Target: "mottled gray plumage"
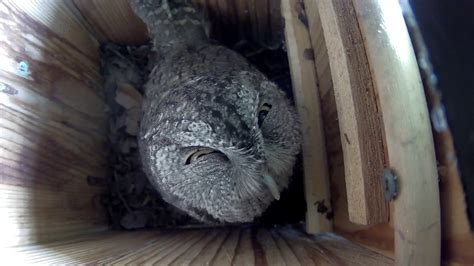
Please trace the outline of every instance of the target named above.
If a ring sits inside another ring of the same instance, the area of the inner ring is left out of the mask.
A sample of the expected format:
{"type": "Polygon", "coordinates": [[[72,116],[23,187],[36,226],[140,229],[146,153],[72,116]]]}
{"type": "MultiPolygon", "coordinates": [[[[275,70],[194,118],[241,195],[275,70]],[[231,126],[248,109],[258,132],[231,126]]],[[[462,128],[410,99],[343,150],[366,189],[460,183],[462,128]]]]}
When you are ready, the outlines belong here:
{"type": "Polygon", "coordinates": [[[172,0],[164,1],[137,0],[132,2],[133,11],[148,25],[158,56],[157,63],[150,76],[147,85],[139,141],[143,164],[149,178],[165,200],[201,220],[207,222],[248,222],[260,215],[288,184],[296,157],[300,149],[300,135],[297,115],[286,96],[279,88],[238,54],[222,46],[212,45],[207,40],[198,11],[187,1],[172,0]]]}

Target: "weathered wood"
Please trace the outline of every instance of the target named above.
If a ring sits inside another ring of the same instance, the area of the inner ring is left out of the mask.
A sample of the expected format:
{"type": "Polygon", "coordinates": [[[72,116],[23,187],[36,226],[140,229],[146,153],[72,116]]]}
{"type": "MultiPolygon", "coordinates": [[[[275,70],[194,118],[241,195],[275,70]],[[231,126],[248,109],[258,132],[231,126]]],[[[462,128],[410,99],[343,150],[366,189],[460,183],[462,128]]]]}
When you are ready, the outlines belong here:
{"type": "Polygon", "coordinates": [[[296,241],[287,237],[281,236],[281,237],[288,245],[297,258],[300,264],[303,265],[312,265],[325,266],[330,265],[329,261],[323,256],[320,253],[316,252],[308,252],[308,251],[304,242],[302,241],[296,241]]]}
{"type": "Polygon", "coordinates": [[[307,27],[304,24],[299,17],[304,15],[303,6],[296,0],[282,0],[282,10],[285,21],[285,33],[292,80],[294,97],[296,105],[301,121],[303,137],[303,160],[304,172],[305,194],[307,204],[306,223],[306,229],[308,233],[315,233],[328,231],[332,231],[330,196],[325,143],[324,136],[320,102],[315,70],[313,51],[307,27]]]}
{"type": "Polygon", "coordinates": [[[377,250],[393,256],[394,240],[393,233],[393,229],[389,223],[384,223],[373,226],[363,226],[352,223],[349,219],[347,194],[344,167],[343,154],[339,128],[338,116],[327,49],[319,14],[317,11],[316,1],[306,1],[305,6],[315,58],[316,71],[321,102],[323,122],[327,152],[329,173],[330,177],[331,199],[334,216],[334,230],[338,233],[352,240],[377,250]]]}
{"type": "Polygon", "coordinates": [[[92,27],[97,38],[103,42],[108,41],[117,43],[132,44],[132,45],[141,44],[148,40],[146,25],[138,18],[134,14],[129,4],[129,0],[92,0],[88,1],[82,0],[72,0],[74,4],[79,10],[83,16],[92,27]]]}
{"type": "Polygon", "coordinates": [[[233,229],[229,234],[226,239],[220,246],[217,253],[216,254],[211,261],[213,265],[230,265],[234,259],[236,255],[237,248],[239,245],[241,235],[241,231],[237,229],[233,229]]]}
{"type": "MultiPolygon", "coordinates": [[[[77,17],[75,12],[69,8],[69,5],[64,1],[39,0],[35,1],[22,1],[6,0],[4,4],[7,8],[17,16],[21,18],[23,23],[32,22],[27,26],[32,26],[35,30],[40,31],[42,27],[50,31],[49,37],[60,37],[62,42],[71,44],[86,57],[88,57],[94,60],[98,60],[99,52],[97,48],[98,41],[86,31],[80,17],[77,17]]],[[[10,15],[3,18],[11,19],[10,15]]],[[[41,47],[41,43],[35,43],[38,45],[41,47]]],[[[77,60],[83,60],[78,57],[77,60]]],[[[50,40],[54,43],[54,39],[50,40]]],[[[56,44],[62,45],[60,42],[56,44]]],[[[35,40],[30,38],[30,41],[35,40]]]]}
{"type": "Polygon", "coordinates": [[[99,71],[98,43],[83,26],[81,19],[64,1],[1,1],[0,6],[0,87],[0,205],[1,233],[0,247],[42,242],[106,230],[105,214],[97,200],[104,187],[92,187],[87,184],[87,176],[105,177],[106,171],[106,117],[101,89],[102,81],[99,71]]]}
{"type": "MultiPolygon", "coordinates": [[[[311,34],[311,38],[315,52],[315,60],[321,98],[321,102],[328,156],[328,161],[330,172],[331,191],[334,214],[334,230],[351,240],[366,246],[390,257],[394,257],[393,204],[390,204],[390,221],[370,227],[357,225],[350,222],[347,209],[348,209],[341,142],[337,119],[337,113],[326,48],[318,13],[314,13],[316,19],[312,19],[311,5],[315,5],[315,1],[307,1],[306,6],[311,34]]],[[[445,139],[450,139],[446,132],[442,132],[437,145],[439,149],[441,167],[439,167],[441,182],[440,199],[441,197],[442,227],[444,254],[443,260],[456,263],[467,264],[474,262],[471,251],[474,247],[474,235],[470,230],[466,214],[462,188],[457,170],[446,158],[452,158],[452,142],[445,139]]]]}
{"type": "Polygon", "coordinates": [[[202,239],[197,243],[192,246],[183,253],[173,260],[172,261],[169,265],[173,265],[177,266],[182,265],[190,265],[191,262],[199,256],[206,246],[216,238],[219,232],[220,231],[216,230],[210,232],[202,239]]]}
{"type": "MultiPolygon", "coordinates": [[[[204,232],[200,232],[197,236],[188,241],[184,242],[179,242],[177,246],[163,251],[158,254],[146,262],[147,263],[154,264],[169,265],[183,256],[188,251],[194,246],[198,245],[203,241],[207,243],[209,235],[212,233],[208,232],[207,233],[203,231],[204,232]]],[[[194,256],[190,258],[191,260],[194,256]]]]}
{"type": "Polygon", "coordinates": [[[266,230],[259,230],[256,234],[256,239],[259,243],[259,247],[264,251],[262,255],[266,256],[265,257],[265,260],[268,265],[273,265],[277,266],[282,265],[286,265],[285,262],[284,258],[276,243],[272,237],[270,232],[266,230]]]}
{"type": "Polygon", "coordinates": [[[219,231],[216,237],[204,247],[201,251],[189,264],[190,265],[202,265],[209,264],[215,256],[223,243],[227,238],[229,235],[229,231],[225,230],[224,231],[220,230],[219,231]]]}
{"type": "MultiPolygon", "coordinates": [[[[281,45],[282,33],[281,15],[279,5],[279,1],[259,0],[238,0],[234,1],[220,0],[194,0],[195,3],[203,7],[206,11],[209,17],[211,24],[211,36],[222,41],[227,44],[232,44],[241,40],[251,40],[269,47],[277,47],[281,45]]],[[[80,12],[85,19],[88,27],[95,37],[102,42],[108,41],[127,44],[140,44],[146,42],[148,39],[146,27],[139,18],[135,16],[130,8],[128,0],[93,0],[89,1],[81,0],[69,0],[80,12]]]]}
{"type": "Polygon", "coordinates": [[[4,249],[7,258],[17,258],[23,263],[60,264],[86,264],[131,265],[156,263],[162,265],[169,262],[181,265],[193,264],[199,260],[202,265],[258,265],[262,260],[270,265],[284,264],[289,265],[339,265],[343,264],[358,265],[392,265],[392,260],[334,235],[326,234],[313,238],[309,238],[297,232],[286,229],[277,229],[270,231],[263,229],[255,229],[256,238],[252,239],[250,230],[232,229],[229,235],[227,230],[204,230],[165,231],[149,232],[109,232],[96,234],[85,237],[75,237],[68,240],[39,245],[31,245],[4,249]],[[206,260],[201,256],[207,252],[206,247],[214,244],[214,239],[226,240],[216,242],[220,250],[213,256],[206,256],[206,260]],[[242,260],[241,254],[255,254],[242,260]],[[235,247],[239,247],[236,252],[235,247]]]}
{"type": "Polygon", "coordinates": [[[442,250],[443,260],[455,264],[462,264],[466,265],[474,263],[474,253],[471,251],[474,250],[474,233],[469,226],[469,222],[466,211],[466,206],[463,188],[460,177],[456,175],[457,171],[451,168],[452,173],[445,173],[446,175],[442,177],[440,193],[441,202],[442,224],[442,250]]]}
{"type": "MultiPolygon", "coordinates": [[[[441,167],[438,166],[440,178],[441,219],[442,241],[442,259],[446,262],[469,265],[474,263],[474,253],[471,251],[474,250],[474,232],[470,229],[463,187],[460,176],[455,163],[449,163],[445,160],[441,160],[441,167]]],[[[454,151],[452,140],[449,132],[443,132],[435,138],[439,144],[440,153],[444,153],[442,158],[447,159],[445,156],[454,151]]]]}
{"type": "Polygon", "coordinates": [[[384,199],[382,179],[381,178],[384,167],[383,123],[379,113],[376,94],[367,60],[365,48],[351,1],[333,0],[335,1],[306,1],[309,20],[315,17],[318,11],[328,52],[330,69],[333,80],[333,86],[337,109],[344,163],[349,213],[349,217],[352,222],[365,225],[385,222],[388,218],[388,208],[384,199]]]}
{"type": "Polygon", "coordinates": [[[334,215],[334,230],[339,233],[353,240],[366,245],[372,248],[376,247],[380,250],[387,252],[389,254],[393,253],[393,230],[388,223],[385,223],[371,227],[358,225],[353,223],[349,220],[347,195],[342,147],[340,135],[337,110],[327,49],[319,16],[319,12],[314,12],[316,3],[315,1],[307,1],[305,6],[311,37],[314,53],[319,92],[320,96],[325,139],[326,144],[328,165],[330,178],[331,201],[334,215]],[[387,230],[380,230],[382,228],[387,230]]]}
{"type": "Polygon", "coordinates": [[[255,263],[255,257],[256,255],[253,248],[252,241],[251,229],[246,229],[241,232],[241,234],[240,239],[233,262],[234,265],[250,265],[254,263],[255,263]]]}
{"type": "Polygon", "coordinates": [[[332,233],[324,233],[311,237],[303,236],[300,232],[289,230],[280,230],[278,233],[283,236],[290,245],[291,246],[300,247],[304,247],[316,265],[393,265],[393,260],[349,241],[332,233]]]}
{"type": "Polygon", "coordinates": [[[427,99],[428,107],[432,122],[436,156],[438,164],[438,172],[440,180],[441,216],[442,248],[442,261],[454,264],[474,264],[474,233],[471,229],[469,223],[466,197],[461,180],[460,172],[458,166],[458,160],[459,154],[456,154],[453,137],[451,129],[446,120],[447,115],[444,108],[439,82],[432,77],[440,72],[436,73],[433,66],[430,62],[430,54],[423,38],[421,30],[418,26],[415,16],[408,2],[402,2],[402,8],[404,17],[411,37],[418,62],[424,62],[419,67],[427,99]]]}
{"type": "Polygon", "coordinates": [[[272,236],[283,258],[284,263],[287,265],[303,265],[305,264],[301,264],[297,256],[286,241],[275,231],[272,231],[272,236]]]}
{"type": "Polygon", "coordinates": [[[396,263],[400,265],[440,265],[440,208],[437,171],[431,127],[424,93],[417,64],[409,36],[406,29],[400,7],[396,1],[374,1],[354,1],[354,6],[367,50],[367,55],[375,86],[379,96],[385,129],[388,160],[389,165],[399,176],[400,194],[394,202],[395,255],[396,263]]]}
{"type": "MultiPolygon", "coordinates": [[[[100,259],[96,263],[100,264],[123,265],[132,263],[137,264],[144,263],[155,255],[159,254],[168,247],[172,247],[180,241],[187,241],[189,238],[194,236],[194,234],[189,234],[189,232],[183,232],[181,233],[173,232],[169,233],[159,234],[160,235],[151,239],[154,239],[145,244],[141,245],[139,249],[135,250],[130,250],[130,249],[121,251],[119,256],[109,256],[104,260],[104,256],[100,259]]],[[[91,260],[92,263],[95,260],[91,260]]]]}

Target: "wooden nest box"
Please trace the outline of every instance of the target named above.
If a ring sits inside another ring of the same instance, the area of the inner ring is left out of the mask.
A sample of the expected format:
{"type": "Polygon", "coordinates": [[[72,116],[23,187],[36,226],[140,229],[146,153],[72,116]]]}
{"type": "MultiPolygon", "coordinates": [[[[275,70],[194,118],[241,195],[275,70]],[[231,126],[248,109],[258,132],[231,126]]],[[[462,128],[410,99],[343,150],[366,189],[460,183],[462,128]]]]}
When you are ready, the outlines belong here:
{"type": "Polygon", "coordinates": [[[284,39],[289,61],[294,98],[303,126],[303,163],[306,206],[305,229],[273,228],[218,228],[124,232],[108,230],[105,211],[97,203],[97,196],[104,187],[88,185],[87,176],[104,177],[107,173],[107,125],[99,53],[100,43],[142,44],[148,40],[145,26],[132,12],[127,0],[68,0],[10,1],[0,1],[0,247],[3,260],[11,262],[122,264],[128,263],[244,265],[259,264],[278,265],[341,264],[380,265],[395,263],[399,265],[439,265],[442,260],[458,263],[473,263],[474,238],[467,228],[464,211],[441,212],[441,206],[462,211],[462,201],[455,193],[460,187],[458,179],[449,179],[449,190],[440,197],[435,149],[427,104],[419,68],[402,13],[397,1],[291,0],[221,0],[197,1],[210,11],[213,33],[216,38],[231,30],[235,39],[244,38],[268,47],[279,46],[284,39]],[[441,258],[441,242],[446,247],[441,258]]]}

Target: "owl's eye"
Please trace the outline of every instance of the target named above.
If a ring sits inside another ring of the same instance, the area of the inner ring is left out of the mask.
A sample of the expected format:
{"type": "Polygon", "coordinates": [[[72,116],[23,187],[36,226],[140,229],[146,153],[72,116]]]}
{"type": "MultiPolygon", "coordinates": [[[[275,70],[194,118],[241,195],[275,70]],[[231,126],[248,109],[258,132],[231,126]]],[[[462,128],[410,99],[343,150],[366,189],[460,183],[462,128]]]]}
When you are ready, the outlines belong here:
{"type": "Polygon", "coordinates": [[[186,158],[185,164],[188,165],[194,162],[203,156],[213,153],[217,153],[220,152],[209,148],[196,148],[189,152],[186,158]]]}
{"type": "Polygon", "coordinates": [[[270,104],[266,103],[265,103],[259,108],[258,115],[258,123],[259,127],[261,127],[265,119],[269,112],[272,107],[270,104]]]}

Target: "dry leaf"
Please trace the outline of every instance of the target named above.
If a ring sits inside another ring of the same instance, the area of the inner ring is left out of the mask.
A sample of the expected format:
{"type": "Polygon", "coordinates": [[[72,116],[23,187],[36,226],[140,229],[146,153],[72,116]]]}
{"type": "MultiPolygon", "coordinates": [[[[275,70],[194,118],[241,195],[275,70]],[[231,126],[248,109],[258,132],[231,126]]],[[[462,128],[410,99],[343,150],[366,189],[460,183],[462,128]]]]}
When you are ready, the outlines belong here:
{"type": "Polygon", "coordinates": [[[115,98],[116,102],[122,106],[126,109],[137,108],[135,107],[140,107],[142,102],[142,96],[138,90],[133,87],[133,86],[127,83],[120,83],[117,85],[117,89],[115,98]]]}

